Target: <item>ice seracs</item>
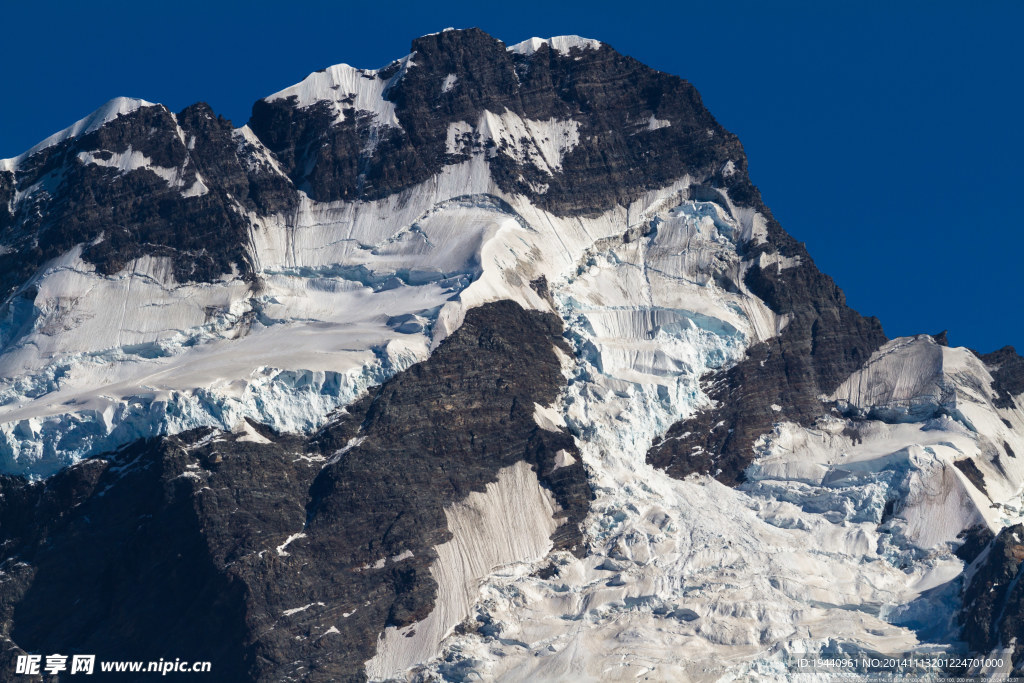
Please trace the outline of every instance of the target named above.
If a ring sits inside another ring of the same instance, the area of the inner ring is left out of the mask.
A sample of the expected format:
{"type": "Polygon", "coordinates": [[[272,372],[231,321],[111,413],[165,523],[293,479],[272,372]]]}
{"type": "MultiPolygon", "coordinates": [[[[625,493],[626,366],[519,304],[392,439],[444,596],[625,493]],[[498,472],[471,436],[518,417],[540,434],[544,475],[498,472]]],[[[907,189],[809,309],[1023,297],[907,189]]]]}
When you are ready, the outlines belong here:
{"type": "Polygon", "coordinates": [[[673,422],[707,404],[697,379],[708,369],[736,361],[748,344],[779,334],[785,323],[748,305],[745,309],[707,275],[731,272],[729,240],[743,234],[729,218],[695,202],[655,216],[644,238],[607,242],[607,251],[592,250],[574,274],[551,287],[577,353],[567,371],[572,379],[559,406],[536,407],[535,421],[546,430],[565,422],[576,436],[597,495],[586,527],[592,554],[581,560],[564,553],[547,558],[555,574],[495,575],[485,582],[464,634],[452,634],[425,671],[445,677],[470,669],[491,678],[716,678],[744,672],[786,679],[788,658],[842,646],[886,653],[944,650],[955,637],[954,597],[964,563],[953,554],[964,530],[983,523],[997,529],[1020,518],[1021,469],[993,448],[1000,438],[1018,450],[1020,410],[995,408],[989,372],[969,350],[940,347],[928,336],[892,340],[830,397],[844,411],[809,428],[781,420],[758,444],[762,454],[748,470],[748,482],[735,490],[702,476],[677,482],[642,461],[650,442],[673,422]],[[978,463],[991,497],[957,466],[958,460],[978,463]],[[659,278],[674,278],[672,286],[660,286],[659,278]]]}
{"type": "MultiPolygon", "coordinates": [[[[506,109],[450,124],[449,152],[468,159],[448,165],[430,180],[375,202],[318,202],[297,190],[297,206],[270,215],[258,214],[227,195],[227,211],[249,223],[244,258],[253,273],[228,272],[218,280],[199,284],[175,282],[170,262],[160,255],[132,259],[118,272],[100,274],[81,258],[84,249],[112,240],[109,230],[44,265],[22,291],[32,297],[12,297],[0,325],[0,470],[38,476],[134,438],[206,425],[229,429],[243,416],[286,430],[312,429],[366,386],[425,357],[459,323],[466,308],[507,297],[531,308],[551,308],[536,280],[559,278],[575,266],[584,252],[629,224],[629,214],[677,204],[692,180],[684,177],[628,206],[582,220],[538,209],[523,197],[500,191],[488,164],[496,153],[554,176],[580,143],[580,123],[572,118],[529,119],[506,109]],[[290,339],[301,341],[301,349],[287,347],[290,339]]],[[[416,65],[414,53],[377,72],[337,64],[267,98],[272,101],[293,98],[298,107],[328,103],[340,124],[368,112],[376,126],[399,126],[387,88],[416,65]]],[[[179,168],[163,167],[137,149],[81,150],[75,163],[131,174],[153,172],[189,199],[207,198],[216,182],[199,173],[187,187],[183,181],[197,140],[171,116],[187,157],[179,168]]],[[[281,165],[246,125],[232,132],[243,166],[269,174],[293,189],[281,165]]],[[[95,129],[149,103],[119,99],[51,140],[95,129]]],[[[762,307],[738,297],[730,326],[754,325],[758,337],[779,326],[762,307]]],[[[703,312],[666,310],[635,315],[656,317],[660,326],[690,325],[703,312]]],[[[598,49],[599,43],[567,35],[546,41],[557,50],[598,49]]],[[[614,335],[631,313],[595,313],[614,335]]],[[[440,87],[457,90],[463,85],[450,73],[440,87]]],[[[666,360],[660,356],[644,362],[661,373],[666,360]]],[[[18,189],[20,201],[45,187],[18,189]]],[[[640,355],[657,354],[649,343],[640,355]]],[[[609,336],[606,357],[615,356],[609,336]]],[[[527,56],[531,47],[512,48],[527,56]]]]}
{"type": "MultiPolygon", "coordinates": [[[[704,349],[675,380],[681,390],[660,391],[653,377],[636,375],[624,383],[603,371],[596,355],[578,352],[573,380],[560,405],[578,440],[598,495],[586,527],[592,554],[581,560],[562,553],[548,558],[555,574],[494,575],[485,583],[465,634],[447,637],[441,655],[426,665],[427,672],[443,676],[470,669],[491,678],[605,678],[714,679],[747,673],[786,680],[788,658],[841,646],[887,653],[947,648],[955,633],[953,593],[964,564],[952,554],[961,531],[986,519],[988,503],[952,463],[957,457],[977,456],[978,436],[947,415],[914,424],[832,418],[811,429],[782,421],[762,445],[764,454],[750,470],[750,483],[733,490],[703,476],[676,482],[642,462],[646,446],[679,414],[694,410],[705,400],[692,376],[737,354],[720,328],[689,341],[690,349],[704,349]]],[[[576,324],[573,309],[563,309],[581,351],[595,338],[589,326],[576,324]]]]}
{"type": "MultiPolygon", "coordinates": [[[[894,339],[877,351],[864,367],[838,388],[833,397],[843,412],[870,422],[922,424],[922,430],[945,432],[945,443],[930,446],[934,453],[945,453],[945,463],[952,465],[961,464],[957,472],[976,500],[983,516],[996,530],[1007,524],[999,510],[1008,506],[1019,509],[1021,489],[1024,484],[1024,467],[1015,456],[1024,443],[1021,436],[1024,418],[1019,407],[998,407],[992,376],[979,358],[968,349],[940,346],[928,334],[915,337],[894,339]]],[[[917,439],[929,440],[923,435],[917,439]]]]}

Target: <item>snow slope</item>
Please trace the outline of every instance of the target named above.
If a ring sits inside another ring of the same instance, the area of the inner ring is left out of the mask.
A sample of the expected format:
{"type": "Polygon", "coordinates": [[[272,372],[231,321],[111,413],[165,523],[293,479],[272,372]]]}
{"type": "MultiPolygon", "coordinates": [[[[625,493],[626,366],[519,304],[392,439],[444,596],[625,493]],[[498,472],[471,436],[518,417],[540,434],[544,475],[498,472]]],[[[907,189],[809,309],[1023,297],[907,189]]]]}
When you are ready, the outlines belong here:
{"type": "Polygon", "coordinates": [[[411,61],[412,54],[399,60],[400,69],[387,79],[378,77],[378,70],[357,69],[345,64],[335,65],[312,74],[299,83],[269,96],[266,100],[271,101],[295,97],[297,105],[301,107],[310,106],[319,102],[329,102],[335,112],[338,124],[356,112],[368,112],[374,115],[378,125],[401,127],[396,117],[394,103],[384,98],[384,93],[389,85],[400,78],[411,61]]]}
{"type": "Polygon", "coordinates": [[[159,106],[138,98],[118,97],[109,101],[89,115],[76,122],[67,128],[48,137],[17,157],[0,160],[0,170],[13,171],[24,160],[45,149],[58,144],[66,140],[93,132],[120,115],[129,113],[143,107],[159,106]]]}
{"type": "MultiPolygon", "coordinates": [[[[831,398],[848,411],[808,428],[781,421],[760,443],[761,454],[743,487],[732,490],[707,477],[676,481],[643,462],[648,446],[673,423],[708,404],[698,381],[703,372],[736,362],[750,343],[776,335],[786,324],[746,291],[730,293],[716,286],[715,274],[743,272],[735,241],[747,233],[715,204],[686,201],[622,216],[619,229],[594,242],[550,288],[576,353],[564,361],[569,387],[557,405],[536,407],[537,423],[548,430],[567,426],[577,437],[597,495],[586,529],[593,551],[582,560],[562,552],[534,562],[533,569],[554,565],[558,573],[546,579],[521,567],[495,570],[478,588],[471,613],[456,631],[451,616],[464,611],[463,601],[442,590],[434,615],[406,629],[417,634],[408,642],[386,636],[367,670],[374,679],[395,675],[404,661],[403,678],[434,675],[456,679],[468,672],[500,680],[620,679],[646,675],[659,679],[712,680],[742,672],[784,676],[791,657],[844,645],[887,653],[948,648],[953,639],[951,592],[964,565],[953,553],[959,532],[981,522],[996,528],[1019,519],[1021,480],[1020,468],[983,464],[993,435],[1021,448],[1004,418],[1019,431],[1021,414],[994,408],[989,373],[967,350],[941,348],[929,337],[897,339],[884,347],[831,398]],[[966,457],[979,463],[996,506],[952,463],[966,457]],[[974,432],[960,416],[984,425],[974,432]],[[433,647],[439,655],[423,663],[433,647]]],[[[465,561],[439,551],[437,571],[453,570],[465,561]]]]}
{"type": "MultiPolygon", "coordinates": [[[[353,400],[362,390],[419,360],[461,322],[465,308],[508,297],[532,309],[550,306],[528,283],[542,275],[554,279],[571,270],[594,243],[618,233],[626,217],[679,201],[690,181],[685,178],[634,203],[591,218],[559,217],[531,206],[523,197],[504,195],[490,177],[486,150],[478,148],[467,162],[450,166],[428,182],[376,202],[316,202],[303,195],[297,211],[267,218],[251,214],[249,257],[258,271],[258,287],[232,276],[207,284],[178,284],[162,259],[142,257],[114,276],[98,275],[74,250],[46,265],[26,286],[39,290],[31,307],[15,296],[0,322],[0,470],[42,477],[83,457],[147,436],[207,425],[229,429],[245,416],[288,431],[316,429],[331,411],[353,400]]],[[[501,137],[506,122],[527,137],[533,149],[551,150],[551,127],[520,128],[521,121],[486,115],[490,133],[501,137]]]]}
{"type": "MultiPolygon", "coordinates": [[[[27,285],[38,291],[32,307],[15,297],[0,318],[0,470],[42,478],[77,460],[146,436],[208,425],[258,438],[243,417],[289,431],[312,430],[368,387],[427,357],[474,306],[504,298],[561,316],[574,354],[563,358],[567,387],[554,405],[535,407],[539,427],[569,430],[576,438],[596,495],[584,532],[591,550],[584,558],[549,550],[554,506],[526,466],[509,467],[488,489],[445,511],[453,539],[439,547],[431,572],[439,587],[436,609],[418,625],[385,632],[365,669],[371,678],[431,676],[518,680],[785,677],[787,658],[840,645],[888,653],[953,646],[952,604],[964,564],[953,554],[961,531],[978,523],[997,529],[1022,519],[1024,470],[1012,453],[1024,453],[1024,413],[995,406],[991,374],[969,350],[940,347],[928,336],[892,340],[825,400],[837,410],[810,427],[781,420],[761,440],[745,484],[732,489],[704,476],[678,481],[645,463],[647,450],[672,424],[710,405],[700,376],[737,363],[752,344],[780,335],[788,324],[745,287],[745,249],[766,241],[766,218],[729,202],[693,201],[688,189],[705,179],[688,177],[596,216],[557,216],[498,188],[487,166],[494,153],[506,153],[553,175],[579,140],[575,121],[529,121],[504,110],[448,127],[448,151],[469,156],[419,185],[377,201],[316,202],[302,193],[296,210],[267,217],[252,214],[247,256],[256,268],[253,282],[233,274],[208,284],[182,284],[161,258],[138,258],[116,275],[101,275],[81,259],[82,244],[46,265],[27,285]]],[[[268,98],[295,98],[303,107],[327,101],[340,123],[357,111],[372,113],[378,126],[399,126],[378,73],[339,65],[268,98]]],[[[547,42],[558,52],[601,47],[597,42],[564,36],[510,47],[527,56],[547,42]]],[[[94,129],[134,103],[118,101],[50,140],[94,129]]],[[[78,159],[127,169],[154,168],[149,160],[129,151],[118,157],[78,159]]],[[[235,133],[280,173],[273,156],[244,127],[235,133]]],[[[796,260],[761,253],[760,267],[793,268],[796,260]]],[[[417,68],[411,54],[398,70],[417,68]]]]}
{"type": "Polygon", "coordinates": [[[437,547],[438,559],[431,565],[431,574],[438,585],[437,608],[424,621],[399,629],[390,626],[381,637],[376,656],[367,663],[367,676],[372,679],[398,675],[409,667],[436,655],[438,643],[467,616],[476,597],[477,583],[500,567],[503,573],[515,572],[515,567],[529,567],[532,562],[545,556],[552,546],[550,536],[557,526],[554,516],[558,508],[548,492],[540,486],[534,473],[525,462],[501,470],[495,483],[488,485],[485,493],[473,492],[463,501],[446,509],[447,525],[454,538],[437,547]]]}
{"type": "MultiPolygon", "coordinates": [[[[423,671],[453,679],[470,670],[492,680],[625,680],[648,675],[652,680],[718,680],[747,675],[788,680],[792,657],[844,647],[885,653],[947,651],[953,641],[952,598],[964,564],[952,554],[958,532],[982,521],[996,528],[1020,519],[1020,469],[1009,470],[1001,479],[985,474],[991,490],[1011,491],[995,509],[951,462],[966,455],[977,459],[986,439],[946,415],[916,423],[857,422],[836,416],[809,430],[783,421],[761,443],[763,455],[750,470],[750,483],[734,490],[704,476],[677,481],[643,463],[647,447],[672,421],[697,409],[705,401],[695,381],[701,371],[732,359],[741,350],[730,334],[690,328],[678,337],[690,351],[692,365],[665,383],[665,375],[624,382],[622,368],[600,370],[599,357],[580,352],[568,368],[574,381],[556,409],[577,435],[598,496],[586,528],[593,552],[581,561],[563,552],[545,560],[559,570],[552,578],[497,573],[481,586],[475,611],[459,634],[447,637],[441,653],[423,671]],[[886,510],[886,501],[903,501],[894,513],[886,510]]],[[[561,306],[581,349],[597,339],[574,308],[561,306]]],[[[976,374],[932,375],[931,381],[972,384],[985,376],[975,365],[976,374]]],[[[891,346],[911,345],[925,357],[935,350],[930,338],[895,340],[891,346]]],[[[943,353],[960,358],[967,350],[940,348],[943,353]]]]}

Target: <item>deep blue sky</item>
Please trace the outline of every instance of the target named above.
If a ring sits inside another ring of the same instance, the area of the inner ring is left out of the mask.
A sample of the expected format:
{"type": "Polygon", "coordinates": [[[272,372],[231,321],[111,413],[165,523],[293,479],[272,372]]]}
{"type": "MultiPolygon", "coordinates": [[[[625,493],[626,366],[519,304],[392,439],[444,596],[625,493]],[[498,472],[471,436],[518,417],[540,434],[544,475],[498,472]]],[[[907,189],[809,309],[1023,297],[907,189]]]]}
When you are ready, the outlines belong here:
{"type": "Polygon", "coordinates": [[[506,42],[569,33],[600,39],[653,67],[689,78],[719,122],[739,135],[748,153],[752,178],[784,228],[806,244],[819,266],[842,286],[854,308],[880,318],[889,336],[949,330],[951,343],[988,351],[1009,343],[1024,351],[1024,227],[1022,217],[1022,64],[1019,30],[1024,23],[1024,2],[658,2],[575,3],[541,2],[357,3],[182,2],[8,3],[4,10],[5,34],[0,44],[0,157],[12,156],[90,112],[111,97],[123,94],[163,103],[175,111],[202,99],[239,125],[247,121],[252,101],[302,79],[307,73],[337,62],[375,68],[407,53],[412,37],[450,27],[479,26],[506,42]]]}

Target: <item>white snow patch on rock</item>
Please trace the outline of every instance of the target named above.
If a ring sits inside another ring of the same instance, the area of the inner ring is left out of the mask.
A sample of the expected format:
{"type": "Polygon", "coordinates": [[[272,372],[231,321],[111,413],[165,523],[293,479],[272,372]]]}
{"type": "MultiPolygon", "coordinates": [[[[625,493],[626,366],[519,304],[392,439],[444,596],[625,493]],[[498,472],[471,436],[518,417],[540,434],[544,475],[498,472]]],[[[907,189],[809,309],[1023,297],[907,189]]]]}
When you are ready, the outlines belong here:
{"type": "Polygon", "coordinates": [[[570,466],[576,463],[576,459],[569,453],[563,449],[558,451],[555,457],[553,470],[556,470],[561,468],[570,466]]]}
{"type": "Polygon", "coordinates": [[[249,442],[261,444],[266,444],[271,442],[269,439],[257,432],[247,420],[242,419],[232,428],[231,432],[237,436],[236,440],[242,442],[249,442]]]}
{"type": "Polygon", "coordinates": [[[475,125],[460,121],[450,123],[447,132],[447,151],[451,154],[487,154],[490,158],[497,154],[503,154],[523,163],[529,163],[552,175],[561,170],[563,158],[579,143],[579,123],[573,119],[561,120],[553,118],[545,121],[522,118],[509,109],[500,114],[485,111],[475,125]]]}
{"type": "Polygon", "coordinates": [[[294,614],[302,612],[314,606],[323,606],[326,604],[322,602],[314,602],[303,606],[286,610],[282,612],[282,616],[290,616],[294,614]]]}
{"type": "Polygon", "coordinates": [[[565,428],[565,422],[560,412],[554,408],[545,407],[535,403],[534,419],[538,426],[548,431],[557,432],[565,428]]]}
{"type": "Polygon", "coordinates": [[[757,263],[761,269],[765,270],[774,265],[776,269],[779,272],[785,269],[796,267],[800,264],[801,260],[799,256],[786,257],[779,253],[775,252],[763,252],[758,256],[757,263]]]}
{"type": "Polygon", "coordinates": [[[186,166],[179,167],[163,167],[155,165],[152,161],[141,152],[135,150],[129,145],[125,151],[117,153],[102,150],[91,152],[80,152],[76,158],[84,165],[94,165],[116,169],[123,173],[139,170],[148,170],[163,179],[170,187],[183,188],[183,196],[190,197],[201,196],[207,193],[208,189],[200,174],[196,173],[196,178],[188,188],[184,187],[184,171],[186,166]]]}
{"type": "MultiPolygon", "coordinates": [[[[285,557],[290,555],[285,549],[289,545],[296,540],[307,537],[305,533],[300,532],[291,535],[280,545],[276,547],[277,556],[285,557]]],[[[301,610],[292,610],[296,612],[301,610]]],[[[286,612],[287,615],[290,612],[286,612]]]]}
{"type": "Polygon", "coordinates": [[[647,123],[646,129],[650,131],[656,130],[667,127],[671,126],[671,122],[667,120],[662,120],[658,119],[652,114],[648,120],[647,123]]]}

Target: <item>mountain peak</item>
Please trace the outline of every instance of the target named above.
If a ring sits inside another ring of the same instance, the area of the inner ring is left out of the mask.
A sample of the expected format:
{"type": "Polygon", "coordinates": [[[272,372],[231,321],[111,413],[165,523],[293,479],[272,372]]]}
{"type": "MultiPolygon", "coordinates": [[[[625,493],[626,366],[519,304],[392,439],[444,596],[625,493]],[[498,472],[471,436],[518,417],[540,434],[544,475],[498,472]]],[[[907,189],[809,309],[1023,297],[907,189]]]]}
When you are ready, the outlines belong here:
{"type": "Polygon", "coordinates": [[[91,133],[121,115],[131,113],[143,107],[158,106],[153,103],[138,98],[120,97],[115,97],[88,115],[66,128],[51,135],[17,157],[0,160],[0,170],[13,170],[23,160],[45,149],[53,146],[72,138],[91,133]]]}
{"type": "Polygon", "coordinates": [[[411,54],[392,63],[400,65],[398,71],[392,74],[388,66],[377,70],[356,68],[344,63],[331,66],[312,73],[300,82],[263,99],[267,102],[293,99],[297,107],[309,107],[321,102],[329,102],[334,110],[337,124],[345,120],[346,112],[370,112],[376,115],[378,124],[398,127],[394,103],[384,98],[384,92],[387,87],[411,61],[411,54]]]}
{"type": "Polygon", "coordinates": [[[604,44],[600,41],[586,38],[576,35],[562,35],[544,39],[534,37],[508,47],[509,51],[516,54],[527,56],[531,55],[546,45],[556,52],[567,55],[575,48],[583,50],[598,50],[604,44]]]}
{"type": "Polygon", "coordinates": [[[373,71],[339,63],[255,103],[250,123],[237,130],[202,102],[178,112],[121,97],[36,147],[53,145],[0,174],[0,608],[1,668],[29,652],[93,652],[100,659],[152,659],[175,652],[213,664],[221,680],[450,680],[470,677],[701,680],[783,668],[794,653],[962,653],[958,622],[985,636],[974,644],[1024,667],[1024,645],[1010,642],[1023,620],[1024,525],[1024,361],[1009,347],[987,355],[941,345],[944,334],[887,339],[878,321],[851,310],[841,290],[771,215],[750,179],[743,147],[706,109],[693,85],[578,35],[506,43],[474,28],[421,36],[406,56],[373,71]]]}

